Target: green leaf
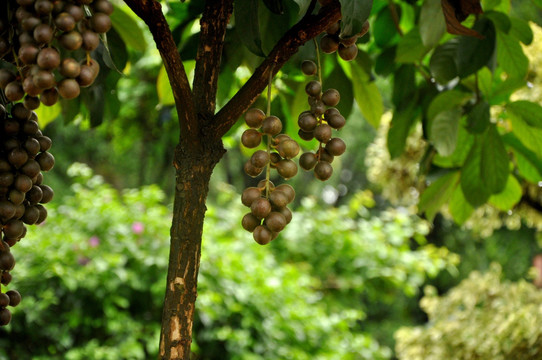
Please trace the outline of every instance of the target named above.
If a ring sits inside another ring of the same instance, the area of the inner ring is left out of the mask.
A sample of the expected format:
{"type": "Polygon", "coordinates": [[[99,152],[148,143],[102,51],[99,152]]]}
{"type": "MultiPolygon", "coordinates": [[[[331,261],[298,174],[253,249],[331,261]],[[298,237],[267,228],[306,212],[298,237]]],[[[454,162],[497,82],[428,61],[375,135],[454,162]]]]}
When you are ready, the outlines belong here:
{"type": "Polygon", "coordinates": [[[474,73],[484,66],[489,63],[493,56],[495,48],[495,29],[493,23],[488,19],[482,18],[474,25],[473,29],[476,30],[486,38],[480,39],[474,37],[464,36],[460,37],[457,52],[457,56],[456,60],[458,68],[458,74],[462,79],[474,73]]]}
{"type": "Polygon", "coordinates": [[[263,0],[264,3],[269,10],[274,13],[279,15],[284,13],[284,6],[282,2],[282,0],[263,0]]]}
{"type": "Polygon", "coordinates": [[[147,49],[148,45],[145,39],[143,32],[134,18],[128,14],[130,11],[126,5],[120,6],[115,4],[115,10],[110,16],[112,25],[122,39],[129,47],[138,51],[143,52],[147,49]]]}
{"type": "Polygon", "coordinates": [[[393,111],[393,119],[392,117],[390,128],[387,135],[387,147],[392,159],[401,155],[405,147],[406,141],[411,129],[417,118],[415,111],[416,104],[413,101],[407,108],[400,110],[393,111]]]}
{"type": "Polygon", "coordinates": [[[299,10],[298,14],[300,15],[305,14],[308,9],[311,2],[311,0],[294,0],[294,2],[298,5],[299,9],[299,10]]]}
{"type": "Polygon", "coordinates": [[[38,108],[34,110],[39,120],[38,121],[41,129],[44,129],[47,125],[55,120],[61,113],[62,108],[60,102],[56,102],[53,106],[48,106],[42,105],[38,108]]]}
{"type": "Polygon", "coordinates": [[[481,176],[483,183],[487,186],[487,190],[492,194],[496,194],[502,191],[506,185],[506,183],[509,173],[509,161],[508,154],[505,148],[503,140],[497,130],[496,125],[491,125],[483,136],[481,155],[481,176]]]}
{"type": "Polygon", "coordinates": [[[481,134],[486,130],[490,123],[490,107],[488,103],[484,101],[481,101],[473,107],[469,113],[467,119],[467,129],[470,133],[477,134],[481,134]]]}
{"type": "Polygon", "coordinates": [[[510,112],[521,118],[526,123],[530,126],[542,128],[542,106],[536,103],[524,100],[521,100],[510,103],[506,105],[506,109],[510,112]]]}
{"type": "Polygon", "coordinates": [[[532,151],[536,154],[542,154],[542,129],[536,128],[530,126],[521,118],[510,112],[509,116],[511,120],[514,135],[518,138],[525,147],[532,151]]]}
{"type": "Polygon", "coordinates": [[[458,225],[462,225],[471,215],[474,209],[469,203],[466,199],[461,188],[461,186],[457,186],[454,191],[449,202],[449,210],[454,220],[458,225]]]}
{"type": "Polygon", "coordinates": [[[478,85],[480,90],[485,97],[489,99],[490,98],[492,93],[493,75],[491,71],[488,67],[484,67],[478,71],[478,85]]]}
{"type": "Polygon", "coordinates": [[[466,130],[465,121],[463,118],[459,127],[457,138],[457,144],[454,151],[451,155],[446,157],[436,154],[433,158],[433,164],[439,167],[448,168],[461,167],[464,163],[468,155],[474,141],[474,136],[466,130]]]}
{"type": "Polygon", "coordinates": [[[422,6],[419,21],[419,29],[423,45],[427,47],[432,47],[438,44],[446,29],[446,25],[442,9],[441,1],[437,0],[425,0],[422,6]]]}
{"type": "Polygon", "coordinates": [[[511,17],[510,20],[512,25],[509,34],[519,40],[525,45],[529,45],[532,43],[534,35],[532,30],[528,22],[522,19],[511,17]]]}
{"type": "Polygon", "coordinates": [[[526,84],[526,80],[523,78],[519,78],[509,77],[505,80],[500,82],[494,81],[494,84],[489,101],[491,105],[499,104],[508,100],[511,94],[518,89],[524,87],[526,84]]]}
{"type": "Polygon", "coordinates": [[[396,108],[400,110],[405,107],[411,104],[412,99],[415,95],[417,90],[415,72],[416,70],[414,66],[415,65],[407,64],[402,65],[395,71],[393,79],[393,84],[392,101],[396,108]]]}
{"type": "Polygon", "coordinates": [[[515,159],[516,157],[516,164],[522,176],[531,181],[536,183],[542,179],[542,159],[536,153],[529,149],[512,133],[508,133],[503,136],[503,141],[509,146],[513,148],[515,159]]]}
{"type": "Polygon", "coordinates": [[[358,33],[362,30],[363,24],[369,17],[372,8],[373,0],[340,0],[341,6],[341,16],[342,14],[341,25],[342,29],[340,34],[342,38],[350,37],[358,33]]]}
{"type": "Polygon", "coordinates": [[[375,82],[371,80],[370,76],[357,66],[355,64],[351,64],[352,78],[352,82],[354,93],[354,97],[363,115],[373,127],[378,128],[383,111],[383,106],[382,97],[378,88],[375,82]]]}
{"type": "Polygon", "coordinates": [[[474,143],[466,160],[461,171],[461,186],[463,194],[469,203],[475,208],[485,203],[490,196],[490,194],[485,184],[482,180],[481,169],[481,163],[482,143],[481,139],[477,138],[474,143]]]}
{"type": "Polygon", "coordinates": [[[500,4],[502,0],[482,0],[482,8],[485,10],[492,10],[500,4]]]}
{"type": "Polygon", "coordinates": [[[491,204],[500,210],[507,211],[513,208],[521,199],[523,193],[522,188],[515,176],[509,174],[506,184],[505,188],[500,193],[492,195],[489,200],[490,205],[491,204]]]}
{"type": "Polygon", "coordinates": [[[430,121],[435,118],[437,114],[444,110],[448,110],[454,108],[454,107],[463,105],[465,102],[471,98],[471,94],[457,90],[447,90],[449,91],[444,91],[437,95],[431,102],[428,108],[427,113],[427,117],[430,121]]]}
{"type": "Polygon", "coordinates": [[[498,31],[497,36],[498,51],[497,49],[497,61],[506,73],[507,72],[511,77],[524,78],[527,72],[528,66],[528,59],[525,55],[519,41],[512,36],[498,31]]]}
{"type": "Polygon", "coordinates": [[[418,28],[415,28],[403,36],[399,42],[396,53],[396,62],[403,63],[413,63],[418,61],[422,59],[425,54],[427,53],[428,49],[423,43],[418,28]]]}
{"type": "Polygon", "coordinates": [[[424,191],[421,195],[417,210],[421,213],[425,213],[428,220],[431,221],[442,206],[451,197],[454,190],[457,186],[460,178],[460,173],[457,171],[451,172],[441,177],[434,182],[427,188],[424,191]]]}
{"type": "Polygon", "coordinates": [[[532,2],[540,8],[542,8],[542,0],[532,0],[534,1],[532,2]]]}
{"type": "Polygon", "coordinates": [[[452,154],[456,148],[459,122],[461,117],[461,108],[457,106],[450,109],[439,112],[434,118],[431,124],[430,129],[429,139],[433,144],[438,153],[443,156],[448,156],[452,154]]]}
{"type": "Polygon", "coordinates": [[[395,27],[393,18],[389,9],[389,7],[385,6],[379,11],[373,24],[372,25],[372,29],[371,31],[374,37],[375,43],[378,47],[383,48],[390,44],[394,44],[399,37],[399,36],[395,27]]]}
{"type": "Polygon", "coordinates": [[[511,22],[509,17],[505,14],[501,12],[495,11],[489,11],[485,13],[485,16],[490,19],[498,30],[505,33],[509,33],[509,32],[511,28],[511,22]]]}
{"type": "Polygon", "coordinates": [[[265,55],[262,49],[262,43],[259,25],[259,16],[258,9],[259,1],[249,0],[238,0],[234,2],[234,7],[235,27],[238,35],[244,45],[253,53],[258,56],[265,57],[265,55]]]}
{"type": "Polygon", "coordinates": [[[450,81],[458,76],[456,61],[456,55],[458,44],[457,39],[453,39],[437,47],[434,51],[431,57],[429,66],[431,74],[439,84],[446,84],[450,81]]]}
{"type": "Polygon", "coordinates": [[[523,155],[523,153],[514,149],[513,151],[515,159],[519,174],[528,181],[535,183],[537,183],[542,180],[542,172],[540,169],[542,166],[542,161],[536,161],[536,157],[527,157],[523,155]]]}

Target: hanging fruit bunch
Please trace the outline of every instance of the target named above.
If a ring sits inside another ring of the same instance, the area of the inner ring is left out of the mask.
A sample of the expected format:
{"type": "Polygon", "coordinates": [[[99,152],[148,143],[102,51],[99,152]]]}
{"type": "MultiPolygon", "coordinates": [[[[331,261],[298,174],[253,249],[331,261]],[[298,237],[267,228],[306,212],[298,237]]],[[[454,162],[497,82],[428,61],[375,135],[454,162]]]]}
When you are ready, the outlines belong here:
{"type": "MultiPolygon", "coordinates": [[[[48,215],[43,205],[52,200],[54,194],[51,188],[43,183],[43,173],[54,167],[54,157],[49,151],[53,142],[41,132],[35,110],[42,104],[49,106],[54,105],[59,98],[70,99],[79,96],[81,89],[93,84],[99,72],[99,63],[92,57],[92,53],[100,44],[100,36],[112,28],[109,16],[114,8],[108,0],[10,0],[0,3],[0,227],[1,231],[0,248],[0,284],[6,287],[12,280],[11,270],[15,267],[15,259],[10,249],[27,234],[27,225],[42,224],[48,215]]],[[[0,326],[6,326],[11,320],[11,312],[7,307],[15,307],[21,302],[21,296],[15,289],[3,293],[0,285],[0,326]]]]}
{"type": "MultiPolygon", "coordinates": [[[[289,184],[274,185],[270,180],[270,170],[275,169],[281,177],[286,180],[296,175],[298,171],[297,165],[293,160],[300,152],[300,145],[288,136],[280,133],[282,129],[282,123],[278,117],[270,115],[271,87],[272,77],[268,83],[267,114],[259,109],[249,109],[245,114],[245,123],[249,128],[242,133],[241,144],[247,148],[257,148],[267,136],[267,150],[256,150],[244,166],[245,173],[252,177],[257,177],[265,171],[266,177],[254,187],[249,187],[242,192],[241,202],[252,210],[242,218],[242,227],[253,234],[254,240],[259,244],[264,245],[275,239],[292,218],[292,213],[287,206],[295,198],[295,190],[289,184]]],[[[306,171],[313,170],[316,178],[324,182],[332,176],[333,168],[331,164],[336,156],[342,155],[346,150],[346,144],[339,136],[333,136],[333,131],[341,129],[346,124],[346,120],[335,107],[340,102],[340,92],[333,88],[322,91],[322,82],[319,47],[315,39],[317,63],[311,60],[305,60],[301,65],[302,72],[307,76],[317,76],[319,80],[312,80],[306,84],[305,91],[308,96],[309,110],[303,112],[298,116],[299,135],[301,139],[308,141],[316,139],[319,147],[314,151],[304,152],[299,159],[299,166],[306,171]]],[[[356,58],[358,51],[356,40],[366,34],[369,28],[369,24],[366,20],[360,33],[347,38],[340,38],[340,22],[331,25],[320,39],[320,47],[324,53],[330,54],[337,51],[342,60],[350,61],[356,58]]]]}

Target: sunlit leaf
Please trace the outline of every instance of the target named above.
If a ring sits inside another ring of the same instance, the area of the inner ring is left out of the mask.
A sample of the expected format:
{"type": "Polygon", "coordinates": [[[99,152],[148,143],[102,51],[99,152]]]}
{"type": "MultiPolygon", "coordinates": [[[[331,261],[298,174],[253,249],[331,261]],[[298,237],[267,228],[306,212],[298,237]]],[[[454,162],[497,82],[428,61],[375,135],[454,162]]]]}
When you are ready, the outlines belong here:
{"type": "Polygon", "coordinates": [[[446,25],[443,14],[440,0],[425,0],[421,9],[419,23],[419,29],[423,45],[427,47],[433,47],[439,42],[446,29],[446,25]]]}
{"type": "Polygon", "coordinates": [[[370,79],[369,75],[367,74],[357,66],[352,65],[352,84],[354,92],[354,97],[363,115],[373,127],[378,128],[383,111],[383,106],[382,97],[376,83],[370,79]]]}
{"type": "Polygon", "coordinates": [[[434,182],[422,193],[418,206],[418,211],[421,213],[425,213],[429,221],[432,221],[434,217],[439,210],[448,200],[452,195],[456,186],[458,185],[460,177],[460,173],[456,170],[455,172],[451,172],[441,177],[434,182]]]}
{"type": "Polygon", "coordinates": [[[439,112],[433,119],[430,129],[429,139],[433,144],[440,155],[444,156],[448,156],[452,154],[456,147],[459,122],[461,117],[461,108],[457,106],[450,109],[439,112]]]}
{"type": "Polygon", "coordinates": [[[510,174],[506,182],[506,185],[502,191],[496,194],[492,195],[489,199],[489,203],[502,211],[506,211],[512,209],[521,199],[523,193],[522,188],[514,175],[510,174]]]}

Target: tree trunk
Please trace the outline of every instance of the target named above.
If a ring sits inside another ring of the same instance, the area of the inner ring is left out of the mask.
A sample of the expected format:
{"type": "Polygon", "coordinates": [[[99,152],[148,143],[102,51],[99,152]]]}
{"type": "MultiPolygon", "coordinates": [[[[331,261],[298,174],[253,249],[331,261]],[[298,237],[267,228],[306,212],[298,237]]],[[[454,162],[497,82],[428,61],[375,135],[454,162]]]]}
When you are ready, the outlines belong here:
{"type": "Polygon", "coordinates": [[[175,154],[176,183],[173,219],[171,234],[170,252],[166,291],[162,319],[159,358],[163,360],[190,359],[190,348],[192,340],[192,329],[197,291],[197,279],[200,261],[203,224],[206,208],[205,203],[209,188],[210,177],[215,166],[225,152],[220,139],[213,142],[201,142],[206,144],[203,150],[187,149],[178,144],[175,154]]]}

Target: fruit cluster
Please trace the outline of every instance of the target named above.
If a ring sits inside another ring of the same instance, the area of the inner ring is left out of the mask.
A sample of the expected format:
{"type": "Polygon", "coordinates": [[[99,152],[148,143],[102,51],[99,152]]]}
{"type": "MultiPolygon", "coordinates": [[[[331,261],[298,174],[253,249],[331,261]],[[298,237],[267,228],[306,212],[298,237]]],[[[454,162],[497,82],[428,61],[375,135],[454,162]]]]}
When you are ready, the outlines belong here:
{"type": "Polygon", "coordinates": [[[265,180],[261,180],[257,187],[249,187],[243,191],[241,200],[244,205],[250,208],[250,213],[245,214],[242,220],[242,225],[245,230],[253,233],[254,240],[259,244],[264,245],[275,239],[278,235],[292,219],[292,214],[287,205],[293,201],[295,197],[295,191],[289,184],[282,184],[275,187],[271,181],[265,180]]]}
{"type": "MultiPolygon", "coordinates": [[[[5,107],[0,104],[0,224],[2,236],[0,243],[0,272],[2,285],[8,285],[13,278],[9,272],[14,268],[15,260],[10,249],[26,235],[26,225],[39,224],[47,218],[47,212],[43,204],[47,203],[52,200],[54,194],[52,189],[43,183],[43,172],[51,170],[54,165],[54,157],[48,152],[52,144],[51,139],[43,135],[38,126],[36,114],[28,109],[21,102],[11,106],[11,112],[7,112],[5,107]]],[[[9,310],[5,309],[6,305],[16,306],[20,300],[18,293],[8,291],[9,303],[0,291],[0,325],[6,325],[10,318],[9,310]]]]}
{"type": "Polygon", "coordinates": [[[94,83],[99,71],[99,63],[89,55],[100,44],[100,35],[108,31],[111,27],[110,15],[114,8],[108,0],[9,0],[1,6],[7,6],[8,10],[0,19],[0,58],[15,65],[13,69],[0,69],[0,87],[4,92],[8,101],[15,102],[24,98],[24,105],[32,111],[42,103],[48,106],[55,104],[59,98],[71,99],[79,96],[81,87],[87,87],[94,83]],[[7,14],[14,14],[12,19],[6,18],[7,14]]]}
{"type": "MultiPolygon", "coordinates": [[[[331,164],[336,156],[342,155],[346,151],[346,146],[343,140],[338,137],[332,137],[333,129],[337,130],[343,127],[346,123],[345,119],[340,113],[338,109],[334,108],[340,101],[340,93],[335,89],[327,89],[322,94],[322,87],[320,81],[313,80],[306,84],[305,90],[308,95],[308,102],[311,109],[301,113],[298,118],[298,125],[300,129],[298,133],[301,138],[308,141],[315,139],[320,143],[317,152],[306,152],[302,154],[299,160],[299,165],[306,171],[314,169],[315,176],[320,180],[325,181],[331,177],[333,170],[331,164]]],[[[315,63],[310,60],[305,60],[302,64],[302,70],[305,75],[310,76],[317,74],[317,67],[315,63]]]]}
{"type": "Polygon", "coordinates": [[[245,112],[245,121],[249,128],[242,133],[241,142],[246,148],[255,148],[261,144],[263,136],[267,134],[267,150],[258,150],[254,152],[249,160],[245,163],[244,168],[245,173],[253,177],[257,177],[266,169],[266,179],[261,181],[257,187],[249,187],[243,192],[242,201],[244,205],[251,208],[251,213],[246,214],[241,223],[247,231],[252,232],[256,242],[263,245],[268,243],[275,238],[282,229],[290,222],[292,215],[287,206],[295,198],[295,192],[293,188],[285,183],[276,187],[269,179],[271,169],[275,169],[280,176],[285,179],[291,178],[297,174],[298,170],[297,164],[292,160],[299,154],[300,148],[296,141],[284,134],[279,134],[282,130],[282,122],[277,116],[267,116],[262,110],[254,108],[245,112]]]}
{"type": "Polygon", "coordinates": [[[337,51],[339,55],[343,60],[348,61],[354,60],[357,57],[358,51],[356,44],[357,39],[367,33],[369,29],[369,21],[364,22],[362,29],[359,33],[347,38],[342,38],[340,35],[341,26],[340,28],[340,21],[333,24],[326,29],[326,33],[320,40],[320,46],[323,52],[329,54],[333,53],[337,51]]]}

